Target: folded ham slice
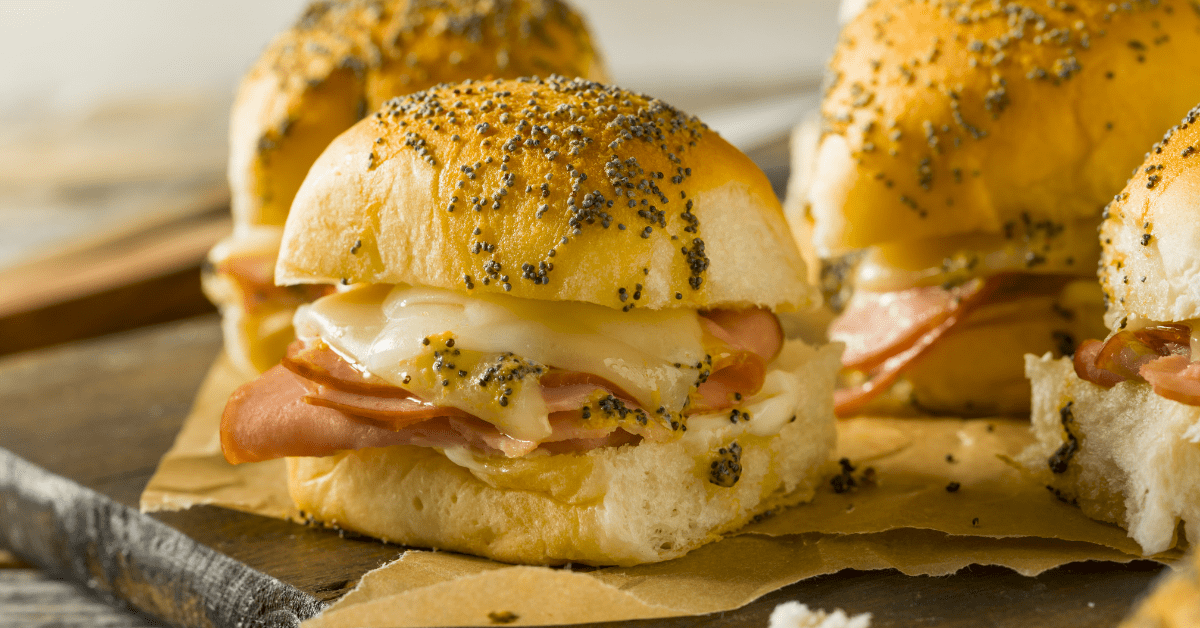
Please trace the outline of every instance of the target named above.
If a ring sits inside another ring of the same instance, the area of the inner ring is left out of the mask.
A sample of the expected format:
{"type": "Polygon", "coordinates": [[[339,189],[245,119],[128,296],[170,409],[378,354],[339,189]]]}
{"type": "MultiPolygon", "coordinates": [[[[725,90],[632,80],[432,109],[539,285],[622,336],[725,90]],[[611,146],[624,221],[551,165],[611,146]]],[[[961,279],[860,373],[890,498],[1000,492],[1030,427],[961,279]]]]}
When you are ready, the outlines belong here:
{"type": "MultiPolygon", "coordinates": [[[[587,373],[550,369],[540,378],[541,392],[548,410],[552,433],[539,443],[511,438],[492,425],[456,408],[435,406],[401,388],[362,371],[322,343],[295,342],[282,363],[237,390],[226,405],[221,426],[222,446],[230,463],[251,462],[287,456],[326,456],[344,450],[401,445],[440,447],[464,446],[486,455],[522,456],[540,448],[552,453],[565,453],[673,437],[670,429],[655,421],[627,421],[618,427],[610,423],[584,421],[580,409],[604,397],[614,397],[630,411],[645,413],[629,394],[604,378],[587,373]]],[[[717,341],[708,379],[699,386],[688,412],[716,410],[732,407],[739,395],[752,395],[762,388],[767,362],[778,353],[784,339],[775,315],[761,310],[709,312],[700,320],[717,341]]]]}
{"type": "Polygon", "coordinates": [[[1161,396],[1187,405],[1200,406],[1200,363],[1190,361],[1188,357],[1180,355],[1173,355],[1156,359],[1142,366],[1139,370],[1139,376],[1151,384],[1155,393],[1161,396]]]}
{"type": "Polygon", "coordinates": [[[853,415],[890,387],[941,338],[950,333],[973,311],[982,306],[1024,298],[1059,293],[1071,277],[1024,274],[1001,274],[986,278],[976,278],[950,288],[931,286],[881,294],[865,293],[857,295],[851,304],[830,326],[829,339],[847,344],[843,359],[843,374],[860,373],[862,382],[835,390],[835,412],[840,418],[853,415]]]}
{"type": "Polygon", "coordinates": [[[1173,324],[1153,326],[1134,331],[1123,330],[1112,335],[1106,341],[1088,340],[1081,345],[1074,358],[1074,370],[1080,378],[1107,388],[1128,380],[1149,382],[1156,394],[1189,405],[1200,405],[1200,363],[1192,362],[1190,343],[1191,330],[1187,325],[1173,324]]]}
{"type": "Polygon", "coordinates": [[[549,418],[554,431],[543,443],[519,440],[501,433],[495,426],[452,408],[444,408],[429,417],[403,422],[389,418],[377,421],[359,414],[360,409],[353,409],[353,414],[331,407],[313,404],[309,395],[312,383],[278,365],[234,393],[225,407],[220,431],[222,447],[227,460],[232,463],[255,462],[288,456],[327,456],[345,450],[406,445],[433,447],[465,447],[485,455],[523,456],[542,446],[554,453],[564,453],[636,442],[640,437],[620,429],[588,429],[579,421],[579,411],[552,413],[549,418]]]}
{"type": "Polygon", "coordinates": [[[216,272],[232,279],[237,284],[242,296],[242,306],[245,312],[252,314],[265,307],[284,306],[292,307],[311,302],[335,291],[335,286],[312,284],[289,286],[276,286],[274,280],[275,255],[268,253],[254,253],[231,256],[216,264],[216,272]]]}

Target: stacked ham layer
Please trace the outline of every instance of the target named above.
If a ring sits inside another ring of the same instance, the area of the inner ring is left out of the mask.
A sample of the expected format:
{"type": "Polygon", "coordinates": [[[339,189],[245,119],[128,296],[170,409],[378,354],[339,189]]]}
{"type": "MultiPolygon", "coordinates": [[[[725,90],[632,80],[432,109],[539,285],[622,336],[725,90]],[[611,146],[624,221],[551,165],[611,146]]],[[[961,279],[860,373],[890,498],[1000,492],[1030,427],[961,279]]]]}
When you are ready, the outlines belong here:
{"type": "Polygon", "coordinates": [[[616,312],[608,308],[580,303],[548,303],[503,296],[468,296],[436,288],[400,286],[365,286],[334,294],[299,309],[295,321],[298,337],[283,362],[233,394],[226,408],[220,433],[227,460],[237,463],[292,456],[328,456],[340,451],[400,445],[417,445],[482,456],[514,457],[575,452],[647,441],[669,442],[687,431],[689,419],[704,416],[739,425],[758,435],[771,436],[790,420],[802,397],[795,376],[771,367],[785,342],[774,314],[756,309],[697,312],[690,310],[616,312]]]}
{"type": "Polygon", "coordinates": [[[1200,406],[1200,364],[1192,360],[1194,341],[1192,329],[1197,326],[1190,322],[1152,325],[1136,330],[1123,330],[1113,334],[1106,341],[1086,340],[1074,356],[1073,364],[1076,375],[1081,379],[1108,388],[1125,381],[1149,383],[1157,395],[1191,406],[1200,406]]]}

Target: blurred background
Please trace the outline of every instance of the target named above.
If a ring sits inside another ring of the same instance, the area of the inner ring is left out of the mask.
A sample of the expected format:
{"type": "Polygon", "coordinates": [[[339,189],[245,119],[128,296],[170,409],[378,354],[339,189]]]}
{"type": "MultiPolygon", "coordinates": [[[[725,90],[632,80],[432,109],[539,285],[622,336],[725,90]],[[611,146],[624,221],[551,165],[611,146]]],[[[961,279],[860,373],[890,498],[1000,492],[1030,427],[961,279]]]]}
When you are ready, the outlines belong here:
{"type": "MultiPolygon", "coordinates": [[[[306,4],[304,0],[215,0],[201,1],[123,0],[0,0],[0,111],[0,354],[191,314],[208,308],[195,289],[195,270],[208,247],[228,229],[224,176],[228,109],[240,77],[274,35],[292,25],[306,4]]],[[[587,18],[619,85],[654,95],[699,116],[758,161],[782,193],[787,171],[786,133],[814,103],[822,68],[836,38],[837,0],[687,0],[573,0],[587,18]]]]}

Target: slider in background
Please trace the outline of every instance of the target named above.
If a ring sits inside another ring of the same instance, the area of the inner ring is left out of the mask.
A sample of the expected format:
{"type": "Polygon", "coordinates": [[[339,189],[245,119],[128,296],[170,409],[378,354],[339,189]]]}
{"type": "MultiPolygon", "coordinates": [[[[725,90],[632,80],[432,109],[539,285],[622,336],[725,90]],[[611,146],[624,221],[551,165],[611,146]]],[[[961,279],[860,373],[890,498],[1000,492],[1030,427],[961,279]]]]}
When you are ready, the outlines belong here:
{"type": "Polygon", "coordinates": [[[1164,551],[1182,542],[1181,531],[1192,545],[1200,539],[1200,366],[1195,362],[1196,334],[1200,327],[1200,106],[1152,148],[1125,188],[1106,209],[1099,240],[1102,244],[1100,279],[1108,307],[1104,319],[1111,330],[1106,340],[1085,340],[1072,358],[1026,356],[1026,369],[1033,388],[1033,430],[1038,440],[1020,458],[1059,499],[1078,505],[1086,515],[1124,527],[1147,555],[1164,551]]]}
{"type": "Polygon", "coordinates": [[[344,0],[311,4],[292,29],[275,38],[243,80],[231,113],[229,177],[235,232],[212,250],[204,280],[205,291],[222,312],[226,352],[248,378],[277,363],[294,336],[290,322],[296,307],[329,291],[325,287],[275,286],[273,273],[282,229],[294,196],[310,167],[330,141],[387,100],[439,84],[473,79],[558,74],[604,80],[608,76],[583,19],[561,0],[501,0],[485,3],[344,0]]]}
{"type": "Polygon", "coordinates": [[[1098,323],[1103,302],[1092,278],[1099,252],[1094,233],[1104,203],[1116,192],[1151,142],[1200,98],[1200,58],[1190,52],[1200,43],[1200,15],[1184,2],[1008,3],[998,10],[992,2],[922,3],[882,0],[863,8],[845,27],[832,63],[818,131],[799,132],[789,210],[799,242],[821,263],[819,279],[835,314],[829,336],[847,344],[837,405],[839,415],[873,412],[929,412],[969,416],[1024,413],[1029,407],[1029,389],[1019,366],[1024,353],[1070,355],[1079,340],[1104,332],[1098,323]]]}

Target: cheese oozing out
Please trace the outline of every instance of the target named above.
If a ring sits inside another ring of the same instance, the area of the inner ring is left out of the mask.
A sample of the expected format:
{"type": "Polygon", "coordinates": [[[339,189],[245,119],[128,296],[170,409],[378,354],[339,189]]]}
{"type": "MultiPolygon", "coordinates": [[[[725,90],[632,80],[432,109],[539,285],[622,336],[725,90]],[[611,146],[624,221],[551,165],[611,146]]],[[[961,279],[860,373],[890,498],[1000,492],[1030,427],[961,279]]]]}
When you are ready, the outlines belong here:
{"type": "MultiPolygon", "coordinates": [[[[835,345],[812,347],[798,339],[786,339],[759,392],[742,400],[736,409],[689,415],[686,429],[680,440],[688,452],[695,456],[710,455],[718,447],[749,438],[772,438],[799,415],[811,415],[813,408],[829,402],[813,398],[826,388],[812,383],[821,378],[831,378],[840,360],[841,348],[835,345]]],[[[603,497],[603,483],[592,484],[585,481],[590,477],[591,463],[581,456],[552,456],[541,450],[518,458],[481,455],[467,447],[459,446],[442,449],[448,459],[494,487],[552,492],[575,503],[603,497]],[[564,487],[569,496],[561,495],[564,487]]]]}
{"type": "Polygon", "coordinates": [[[635,310],[620,312],[593,304],[522,299],[505,295],[468,295],[437,288],[402,285],[366,285],[322,298],[299,308],[293,321],[300,339],[320,339],[361,370],[406,389],[432,404],[459,408],[493,424],[514,438],[539,442],[550,435],[551,428],[537,378],[549,367],[596,375],[616,384],[646,409],[665,408],[668,414],[679,414],[696,384],[705,355],[704,335],[696,310],[635,310]]]}
{"type": "Polygon", "coordinates": [[[1003,234],[957,234],[953,236],[894,242],[865,249],[855,268],[853,278],[856,289],[874,292],[889,292],[920,286],[938,285],[1007,272],[1023,272],[1093,276],[1100,252],[1093,219],[1062,224],[1046,222],[1013,223],[1005,226],[1003,234]]]}

